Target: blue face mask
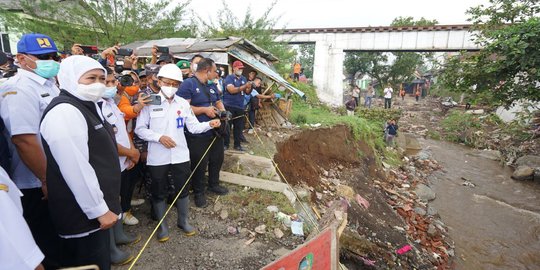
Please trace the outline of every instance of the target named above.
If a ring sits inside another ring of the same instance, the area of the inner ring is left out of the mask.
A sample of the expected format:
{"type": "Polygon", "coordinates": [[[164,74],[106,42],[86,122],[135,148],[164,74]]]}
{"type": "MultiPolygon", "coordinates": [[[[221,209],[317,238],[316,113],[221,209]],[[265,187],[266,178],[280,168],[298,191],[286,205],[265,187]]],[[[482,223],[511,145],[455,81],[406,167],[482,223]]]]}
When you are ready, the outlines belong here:
{"type": "Polygon", "coordinates": [[[60,67],[59,63],[53,60],[34,60],[30,59],[36,63],[36,68],[32,70],[38,75],[44,78],[48,79],[53,77],[57,75],[60,67]]]}
{"type": "Polygon", "coordinates": [[[207,84],[210,85],[214,84],[214,81],[213,80],[209,80],[208,79],[207,84]]]}
{"type": "Polygon", "coordinates": [[[103,94],[103,98],[110,99],[115,97],[117,92],[117,87],[115,86],[111,87],[107,87],[104,93],[103,94]]]}

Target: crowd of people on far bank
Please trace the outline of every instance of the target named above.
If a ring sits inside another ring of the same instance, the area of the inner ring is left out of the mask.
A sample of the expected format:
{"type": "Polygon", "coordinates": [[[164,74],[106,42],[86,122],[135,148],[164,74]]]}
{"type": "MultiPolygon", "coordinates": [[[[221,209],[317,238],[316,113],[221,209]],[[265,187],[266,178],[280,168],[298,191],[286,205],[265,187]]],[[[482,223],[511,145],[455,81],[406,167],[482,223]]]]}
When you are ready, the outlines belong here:
{"type": "MultiPolygon", "coordinates": [[[[348,115],[354,115],[354,111],[358,108],[360,104],[361,92],[362,92],[358,86],[354,85],[351,91],[350,98],[345,102],[345,106],[348,112],[348,115]]],[[[369,84],[366,89],[364,93],[364,107],[371,109],[374,97],[376,99],[376,92],[373,84],[369,84]]],[[[382,95],[384,99],[384,109],[391,109],[394,92],[391,84],[387,84],[385,88],[382,91],[382,95]]],[[[419,85],[415,85],[412,90],[415,98],[416,102],[418,102],[422,94],[422,87],[419,85]]],[[[398,94],[402,101],[404,101],[406,95],[406,91],[402,83],[401,85],[398,94]]]]}
{"type": "MultiPolygon", "coordinates": [[[[126,264],[134,258],[117,246],[139,242],[141,237],[127,234],[122,226],[139,224],[131,206],[143,204],[145,199],[135,199],[133,195],[136,184],[143,180],[154,221],[162,219],[168,205],[178,193],[176,226],[187,236],[193,236],[197,230],[188,221],[190,189],[196,207],[206,208],[208,193],[227,195],[228,189],[220,184],[219,175],[232,130],[235,150],[243,151],[242,144],[247,107],[254,111],[262,100],[277,97],[260,90],[262,79],[254,71],[244,76],[245,66],[241,61],[233,61],[231,75],[228,66],[217,66],[214,60],[196,54],[192,59],[178,61],[170,53],[160,53],[155,45],[150,63],[141,66],[138,57],[117,46],[105,49],[94,59],[86,55],[85,46],[74,44],[69,55],[60,55],[54,42],[49,36],[34,33],[23,35],[17,45],[16,56],[0,55],[0,66],[4,77],[0,86],[0,130],[0,200],[2,207],[0,218],[0,269],[52,269],[85,265],[96,265],[101,269],[110,269],[111,264],[126,264]],[[193,177],[187,182],[193,170],[193,177]]],[[[157,231],[157,241],[164,242],[171,238],[166,218],[157,231]]],[[[255,125],[253,115],[249,111],[250,127],[255,125]]]]}

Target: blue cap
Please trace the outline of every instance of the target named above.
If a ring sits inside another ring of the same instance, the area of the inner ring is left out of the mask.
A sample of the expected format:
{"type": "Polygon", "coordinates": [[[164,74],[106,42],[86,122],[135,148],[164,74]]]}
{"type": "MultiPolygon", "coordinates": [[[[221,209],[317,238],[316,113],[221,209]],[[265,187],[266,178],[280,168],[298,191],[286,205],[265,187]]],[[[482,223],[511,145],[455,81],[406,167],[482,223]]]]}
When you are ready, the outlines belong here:
{"type": "Polygon", "coordinates": [[[58,51],[56,46],[53,40],[49,36],[37,33],[31,33],[23,35],[17,44],[17,49],[18,53],[23,53],[37,55],[51,53],[55,53],[58,51]]]}

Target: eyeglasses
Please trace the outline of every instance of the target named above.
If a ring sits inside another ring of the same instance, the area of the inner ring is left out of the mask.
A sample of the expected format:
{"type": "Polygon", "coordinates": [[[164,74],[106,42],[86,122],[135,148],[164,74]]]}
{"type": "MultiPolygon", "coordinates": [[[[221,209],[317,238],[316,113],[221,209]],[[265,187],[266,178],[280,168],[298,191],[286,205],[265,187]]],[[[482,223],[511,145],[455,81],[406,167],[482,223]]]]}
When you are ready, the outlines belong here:
{"type": "Polygon", "coordinates": [[[180,82],[168,82],[162,81],[163,86],[174,87],[178,88],[180,86],[180,82]]]}
{"type": "Polygon", "coordinates": [[[58,61],[60,59],[58,55],[55,53],[50,53],[46,54],[37,54],[39,55],[27,54],[33,56],[40,60],[51,60],[58,61]]]}

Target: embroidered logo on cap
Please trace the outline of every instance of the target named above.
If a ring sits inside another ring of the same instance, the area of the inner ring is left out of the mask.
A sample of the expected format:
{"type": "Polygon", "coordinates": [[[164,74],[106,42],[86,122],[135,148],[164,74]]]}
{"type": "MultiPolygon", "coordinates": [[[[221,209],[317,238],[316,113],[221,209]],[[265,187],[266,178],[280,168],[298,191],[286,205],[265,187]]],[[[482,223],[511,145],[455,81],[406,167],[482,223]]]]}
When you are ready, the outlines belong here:
{"type": "Polygon", "coordinates": [[[38,38],[36,39],[38,43],[38,44],[40,47],[41,48],[52,48],[52,46],[48,38],[38,38]]]}

